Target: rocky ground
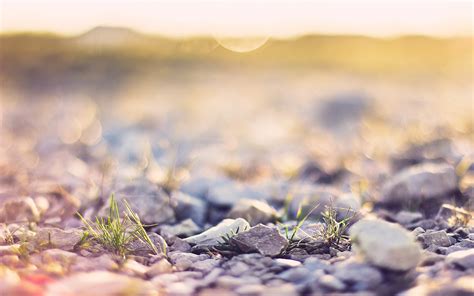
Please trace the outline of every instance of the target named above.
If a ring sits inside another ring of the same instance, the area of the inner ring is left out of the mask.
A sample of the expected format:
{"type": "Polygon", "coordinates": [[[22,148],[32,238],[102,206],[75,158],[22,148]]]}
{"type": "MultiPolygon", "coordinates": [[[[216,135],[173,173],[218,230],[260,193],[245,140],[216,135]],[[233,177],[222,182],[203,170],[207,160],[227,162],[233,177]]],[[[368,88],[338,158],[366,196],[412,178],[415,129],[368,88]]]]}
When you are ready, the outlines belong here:
{"type": "Polygon", "coordinates": [[[109,105],[83,100],[14,103],[4,104],[0,113],[0,285],[3,295],[354,295],[472,295],[474,291],[474,225],[471,217],[474,206],[474,178],[472,122],[453,122],[449,116],[423,117],[423,107],[407,108],[403,116],[392,108],[397,103],[381,102],[359,93],[325,97],[308,110],[308,101],[295,102],[290,99],[272,100],[273,109],[257,103],[228,106],[223,102],[216,110],[201,102],[208,109],[190,108],[183,111],[184,102],[176,103],[189,121],[183,123],[181,114],[162,105],[162,109],[134,101],[112,105],[122,117],[113,116],[109,105]],[[107,216],[112,192],[122,212],[125,199],[140,217],[157,252],[135,237],[127,244],[124,254],[104,245],[90,234],[77,213],[90,221],[107,216]],[[232,111],[246,116],[228,119],[232,111]],[[202,118],[211,112],[204,126],[202,118]]]}

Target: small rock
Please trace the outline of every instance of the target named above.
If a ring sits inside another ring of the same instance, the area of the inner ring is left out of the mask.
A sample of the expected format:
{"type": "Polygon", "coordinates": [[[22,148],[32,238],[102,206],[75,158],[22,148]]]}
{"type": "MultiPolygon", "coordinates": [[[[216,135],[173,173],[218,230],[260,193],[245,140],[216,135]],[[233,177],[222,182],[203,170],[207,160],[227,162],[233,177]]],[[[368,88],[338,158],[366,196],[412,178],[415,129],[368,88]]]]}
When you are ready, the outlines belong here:
{"type": "Polygon", "coordinates": [[[418,227],[416,228],[412,231],[413,236],[414,235],[417,236],[426,232],[425,231],[422,227],[418,227]]]}
{"type": "Polygon", "coordinates": [[[193,295],[194,291],[196,290],[195,285],[189,283],[183,282],[175,282],[167,285],[166,284],[165,291],[166,291],[165,295],[182,296],[189,296],[193,295]]]}
{"type": "Polygon", "coordinates": [[[373,102],[372,98],[365,93],[349,92],[347,93],[341,93],[331,96],[320,102],[316,115],[320,125],[333,132],[340,132],[344,135],[354,130],[363,117],[371,110],[373,102]]]}
{"type": "Polygon", "coordinates": [[[207,201],[213,205],[219,207],[231,207],[235,204],[241,199],[245,199],[262,200],[266,196],[253,188],[240,182],[230,181],[224,182],[220,182],[211,187],[207,195],[207,201]]]}
{"type": "Polygon", "coordinates": [[[292,268],[302,266],[302,263],[298,261],[289,259],[278,258],[273,261],[278,265],[284,267],[292,268]]]}
{"type": "Polygon", "coordinates": [[[265,286],[264,286],[260,284],[247,284],[236,289],[235,291],[238,295],[245,296],[260,296],[263,292],[265,290],[265,286]]]}
{"type": "Polygon", "coordinates": [[[434,231],[426,232],[422,234],[418,235],[418,239],[419,239],[424,243],[425,247],[427,247],[433,245],[444,247],[448,247],[452,245],[450,238],[444,230],[440,230],[442,231],[434,231]]]}
{"type": "Polygon", "coordinates": [[[172,244],[169,248],[170,251],[176,251],[187,252],[191,250],[191,248],[190,244],[186,242],[182,239],[177,237],[174,237],[170,240],[172,244]]]}
{"type": "Polygon", "coordinates": [[[214,268],[218,266],[220,264],[220,260],[212,259],[205,259],[207,260],[198,261],[192,264],[192,269],[198,271],[202,272],[207,274],[208,273],[214,268]]]}
{"type": "Polygon", "coordinates": [[[150,266],[148,268],[145,273],[145,274],[148,278],[152,278],[158,275],[171,272],[172,270],[172,266],[166,259],[162,259],[150,266]]]}
{"type": "Polygon", "coordinates": [[[439,138],[422,143],[416,144],[412,144],[399,154],[392,158],[392,163],[395,169],[397,170],[417,164],[427,162],[457,162],[462,158],[462,154],[456,149],[453,140],[448,138],[439,138]]]}
{"type": "Polygon", "coordinates": [[[258,278],[247,276],[236,277],[227,275],[223,275],[225,276],[220,276],[216,281],[216,286],[223,288],[232,289],[234,289],[240,286],[242,286],[246,284],[260,284],[260,280],[258,278]]]}
{"type": "Polygon", "coordinates": [[[205,224],[206,220],[207,205],[206,202],[200,199],[182,192],[175,191],[171,194],[171,198],[176,205],[175,208],[175,214],[178,220],[183,221],[181,220],[191,219],[195,223],[202,226],[205,224]]]}
{"type": "Polygon", "coordinates": [[[381,272],[375,268],[365,264],[350,262],[343,262],[336,265],[336,269],[333,275],[340,280],[352,286],[354,289],[359,291],[371,289],[377,286],[382,283],[383,278],[381,272]]]}
{"type": "MultiPolygon", "coordinates": [[[[125,211],[124,210],[123,200],[126,200],[130,205],[133,211],[137,213],[144,225],[145,224],[158,224],[164,222],[170,223],[175,221],[174,211],[171,205],[171,201],[167,194],[156,185],[144,178],[133,181],[129,184],[117,191],[115,195],[116,200],[121,212],[125,211]]],[[[106,217],[109,211],[109,207],[110,201],[107,201],[104,207],[99,211],[99,215],[106,217]]]]}
{"type": "Polygon", "coordinates": [[[474,249],[467,249],[469,250],[464,250],[451,253],[446,257],[446,261],[447,263],[455,265],[460,266],[466,269],[474,269],[474,249]]]}
{"type": "Polygon", "coordinates": [[[244,252],[251,252],[255,251],[265,256],[276,256],[280,254],[288,245],[288,240],[279,233],[278,229],[259,224],[246,231],[239,233],[231,238],[230,242],[244,252]]]}
{"type": "Polygon", "coordinates": [[[352,226],[349,231],[355,252],[368,262],[377,266],[395,270],[405,271],[415,267],[421,258],[421,253],[419,245],[415,241],[413,235],[397,224],[390,223],[379,219],[363,219],[352,226]]]}
{"type": "Polygon", "coordinates": [[[410,167],[401,171],[383,185],[381,197],[381,202],[389,204],[405,204],[413,202],[420,202],[426,199],[440,198],[441,199],[447,194],[456,190],[458,182],[455,170],[452,166],[445,164],[431,164],[422,164],[410,167]]]}
{"type": "Polygon", "coordinates": [[[23,222],[35,222],[39,221],[40,217],[40,212],[37,207],[34,201],[31,197],[26,197],[24,198],[16,198],[7,200],[1,204],[0,209],[0,222],[14,223],[23,222]]]}
{"type": "Polygon", "coordinates": [[[64,230],[57,228],[48,227],[38,229],[37,234],[35,238],[36,244],[41,247],[57,248],[69,251],[73,250],[76,245],[80,242],[83,237],[83,233],[81,230],[77,229],[64,230]]]}
{"type": "Polygon", "coordinates": [[[78,256],[69,269],[72,272],[79,272],[102,271],[114,271],[119,269],[118,265],[109,254],[104,254],[98,257],[88,258],[78,256]]]}
{"type": "Polygon", "coordinates": [[[273,207],[269,206],[266,202],[262,201],[255,200],[249,199],[241,199],[235,203],[228,215],[229,218],[243,218],[248,221],[251,226],[254,226],[260,223],[264,223],[263,224],[274,221],[277,215],[277,211],[273,207]]]}
{"type": "Polygon", "coordinates": [[[183,236],[187,237],[197,233],[201,231],[202,230],[194,221],[190,219],[186,219],[178,224],[172,226],[168,225],[164,225],[160,227],[161,231],[161,234],[165,236],[183,236]]]}
{"type": "Polygon", "coordinates": [[[422,214],[418,212],[401,211],[395,216],[395,220],[399,223],[403,225],[406,225],[417,222],[423,218],[423,216],[422,214]]]}
{"type": "Polygon", "coordinates": [[[346,287],[346,285],[336,277],[331,275],[324,275],[320,277],[319,276],[318,281],[319,285],[324,288],[331,290],[338,291],[343,291],[346,287]]]}
{"type": "Polygon", "coordinates": [[[308,270],[313,271],[319,270],[323,270],[328,272],[333,270],[333,266],[331,266],[328,262],[315,257],[310,257],[306,259],[303,264],[308,270]]]}
{"type": "Polygon", "coordinates": [[[78,256],[78,255],[72,252],[67,251],[59,249],[50,249],[43,251],[41,254],[41,260],[44,262],[51,262],[56,261],[64,263],[65,262],[71,262],[75,260],[78,256]]]}
{"type": "MultiPolygon", "coordinates": [[[[142,241],[137,239],[132,242],[130,248],[131,249],[133,254],[135,255],[142,256],[146,256],[150,254],[153,254],[153,250],[150,246],[150,245],[142,241]]],[[[165,240],[159,235],[155,233],[148,233],[149,238],[156,248],[158,252],[159,253],[155,255],[159,255],[162,254],[166,255],[167,251],[167,244],[165,240]]]]}
{"type": "Polygon", "coordinates": [[[264,290],[261,294],[261,296],[295,296],[299,295],[299,294],[295,286],[291,284],[281,284],[283,285],[272,286],[270,287],[266,286],[264,290]]]}
{"type": "Polygon", "coordinates": [[[298,284],[301,283],[307,282],[311,276],[311,274],[308,270],[308,269],[301,267],[295,267],[297,268],[292,268],[285,271],[279,274],[278,275],[279,278],[285,281],[298,284]]]}
{"type": "Polygon", "coordinates": [[[122,267],[121,271],[126,274],[131,276],[144,277],[146,272],[147,272],[148,267],[134,260],[129,259],[128,258],[122,266],[122,267]]]}
{"type": "Polygon", "coordinates": [[[226,219],[217,225],[207,230],[200,234],[189,237],[183,240],[189,243],[199,245],[215,245],[222,242],[222,237],[236,232],[237,230],[242,231],[250,228],[249,223],[245,220],[241,218],[236,219],[226,219]]]}
{"type": "Polygon", "coordinates": [[[224,296],[237,296],[237,294],[233,292],[223,288],[203,288],[205,289],[201,289],[197,295],[198,296],[217,296],[215,295],[224,296]]]}

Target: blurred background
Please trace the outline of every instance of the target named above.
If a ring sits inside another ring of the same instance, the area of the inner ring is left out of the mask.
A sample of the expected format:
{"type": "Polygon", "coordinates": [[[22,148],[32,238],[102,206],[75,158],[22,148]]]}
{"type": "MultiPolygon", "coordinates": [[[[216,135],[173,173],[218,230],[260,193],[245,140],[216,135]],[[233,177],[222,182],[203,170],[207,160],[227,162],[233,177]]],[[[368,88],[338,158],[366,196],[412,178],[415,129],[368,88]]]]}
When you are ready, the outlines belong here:
{"type": "Polygon", "coordinates": [[[31,192],[34,181],[45,180],[60,184],[77,195],[95,196],[106,170],[113,171],[113,179],[132,178],[144,174],[157,181],[169,178],[169,168],[185,168],[182,178],[205,171],[253,181],[291,177],[309,161],[317,161],[324,172],[332,173],[343,168],[364,179],[377,180],[379,175],[389,172],[389,156],[403,152],[407,145],[439,139],[454,140],[461,155],[470,155],[474,131],[472,1],[149,1],[115,1],[1,0],[0,37],[0,196],[31,192]]]}

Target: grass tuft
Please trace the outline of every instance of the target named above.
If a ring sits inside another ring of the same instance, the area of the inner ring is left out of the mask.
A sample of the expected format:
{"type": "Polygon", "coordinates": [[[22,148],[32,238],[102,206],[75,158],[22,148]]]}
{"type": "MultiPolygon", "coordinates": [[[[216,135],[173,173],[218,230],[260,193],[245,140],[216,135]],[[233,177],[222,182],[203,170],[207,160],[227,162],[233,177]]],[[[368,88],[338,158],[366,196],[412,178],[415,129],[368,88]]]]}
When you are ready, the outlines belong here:
{"type": "Polygon", "coordinates": [[[132,242],[138,240],[146,244],[154,254],[159,254],[159,251],[148,235],[137,213],[132,210],[128,202],[124,200],[125,211],[123,213],[123,218],[121,218],[118,204],[113,194],[112,193],[110,200],[110,205],[109,214],[106,218],[100,217],[96,217],[95,222],[89,221],[83,217],[80,213],[77,213],[87,230],[86,234],[81,241],[84,241],[90,238],[92,238],[100,244],[106,249],[114,253],[123,257],[133,251],[130,247],[132,242]]]}
{"type": "Polygon", "coordinates": [[[338,249],[342,246],[349,244],[349,237],[346,233],[351,221],[355,218],[357,212],[353,212],[349,207],[344,217],[340,221],[337,217],[337,212],[336,208],[331,205],[326,207],[322,214],[322,218],[325,225],[324,229],[321,234],[322,238],[326,241],[327,244],[338,249]]]}

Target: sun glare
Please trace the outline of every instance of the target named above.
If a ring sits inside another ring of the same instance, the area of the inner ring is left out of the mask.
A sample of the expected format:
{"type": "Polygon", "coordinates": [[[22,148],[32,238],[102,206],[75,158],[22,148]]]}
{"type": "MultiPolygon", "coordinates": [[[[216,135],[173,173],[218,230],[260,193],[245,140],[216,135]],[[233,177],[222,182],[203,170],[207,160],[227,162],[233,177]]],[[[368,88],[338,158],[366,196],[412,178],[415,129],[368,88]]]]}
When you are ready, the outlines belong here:
{"type": "Polygon", "coordinates": [[[233,38],[229,37],[214,37],[219,44],[223,47],[227,49],[232,51],[241,53],[248,52],[255,50],[261,47],[268,41],[269,37],[251,37],[247,38],[241,37],[237,37],[233,38]]]}

